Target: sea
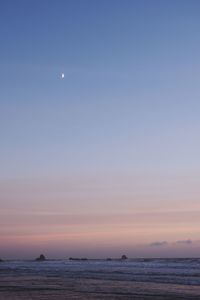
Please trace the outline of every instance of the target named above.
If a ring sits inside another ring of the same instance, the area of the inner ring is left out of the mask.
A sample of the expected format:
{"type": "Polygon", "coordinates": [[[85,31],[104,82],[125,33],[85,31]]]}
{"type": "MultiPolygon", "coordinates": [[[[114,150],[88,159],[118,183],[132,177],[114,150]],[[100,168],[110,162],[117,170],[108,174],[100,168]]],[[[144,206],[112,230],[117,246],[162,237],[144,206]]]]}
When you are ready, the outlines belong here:
{"type": "Polygon", "coordinates": [[[142,259],[112,260],[97,260],[93,259],[85,260],[62,260],[30,261],[26,260],[5,261],[0,263],[0,300],[20,299],[24,300],[35,299],[47,300],[82,299],[131,299],[135,300],[142,299],[163,300],[186,299],[184,300],[196,299],[200,300],[200,259],[197,258],[193,259],[142,259]]]}

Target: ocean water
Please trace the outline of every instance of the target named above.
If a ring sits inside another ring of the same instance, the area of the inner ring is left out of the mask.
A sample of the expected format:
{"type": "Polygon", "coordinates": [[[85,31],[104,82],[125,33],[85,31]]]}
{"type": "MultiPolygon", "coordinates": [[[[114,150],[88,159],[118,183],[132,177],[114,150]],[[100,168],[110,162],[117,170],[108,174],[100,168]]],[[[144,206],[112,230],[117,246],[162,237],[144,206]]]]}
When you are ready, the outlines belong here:
{"type": "Polygon", "coordinates": [[[43,262],[29,261],[7,261],[0,264],[0,300],[9,299],[39,299],[43,300],[64,299],[151,299],[159,300],[164,299],[200,299],[200,259],[129,259],[125,261],[115,260],[110,261],[102,260],[73,261],[65,260],[48,260],[43,262]]]}

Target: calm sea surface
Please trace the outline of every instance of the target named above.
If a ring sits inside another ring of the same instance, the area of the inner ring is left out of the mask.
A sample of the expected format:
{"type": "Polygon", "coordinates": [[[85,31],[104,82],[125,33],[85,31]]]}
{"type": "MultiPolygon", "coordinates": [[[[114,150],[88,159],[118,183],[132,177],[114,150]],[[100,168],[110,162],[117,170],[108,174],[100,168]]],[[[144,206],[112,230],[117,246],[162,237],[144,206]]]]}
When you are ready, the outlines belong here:
{"type": "Polygon", "coordinates": [[[30,261],[9,261],[0,263],[0,300],[13,299],[40,299],[42,300],[65,299],[152,299],[156,300],[167,299],[178,299],[196,299],[200,300],[200,259],[131,259],[126,261],[114,261],[97,260],[79,261],[57,260],[50,260],[42,262],[30,261]]]}

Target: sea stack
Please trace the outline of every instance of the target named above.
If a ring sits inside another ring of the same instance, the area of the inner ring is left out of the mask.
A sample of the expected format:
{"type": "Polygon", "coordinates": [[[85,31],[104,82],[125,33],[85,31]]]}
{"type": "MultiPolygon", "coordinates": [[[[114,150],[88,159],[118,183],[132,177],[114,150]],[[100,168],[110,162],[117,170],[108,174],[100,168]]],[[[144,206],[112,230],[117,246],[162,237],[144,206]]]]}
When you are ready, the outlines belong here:
{"type": "Polygon", "coordinates": [[[126,255],[122,255],[121,258],[121,260],[127,260],[128,259],[126,255]]]}
{"type": "Polygon", "coordinates": [[[36,258],[36,261],[45,261],[46,259],[44,255],[42,253],[40,256],[36,258]]]}
{"type": "Polygon", "coordinates": [[[3,261],[0,257],[0,262],[4,262],[3,261]]]}

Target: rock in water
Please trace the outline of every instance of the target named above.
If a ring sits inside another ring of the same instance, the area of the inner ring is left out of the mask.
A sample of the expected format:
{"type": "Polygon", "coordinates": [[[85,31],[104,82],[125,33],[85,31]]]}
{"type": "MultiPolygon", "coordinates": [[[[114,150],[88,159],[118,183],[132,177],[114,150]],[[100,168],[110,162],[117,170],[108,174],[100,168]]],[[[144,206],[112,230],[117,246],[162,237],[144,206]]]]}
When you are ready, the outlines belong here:
{"type": "Polygon", "coordinates": [[[36,257],[36,261],[45,261],[46,259],[44,255],[42,253],[37,259],[36,257]]]}

